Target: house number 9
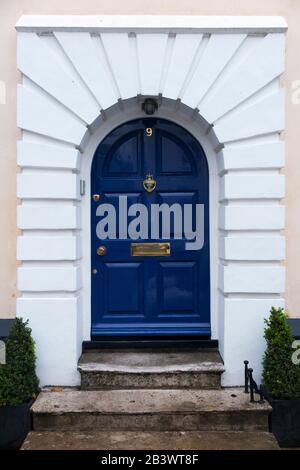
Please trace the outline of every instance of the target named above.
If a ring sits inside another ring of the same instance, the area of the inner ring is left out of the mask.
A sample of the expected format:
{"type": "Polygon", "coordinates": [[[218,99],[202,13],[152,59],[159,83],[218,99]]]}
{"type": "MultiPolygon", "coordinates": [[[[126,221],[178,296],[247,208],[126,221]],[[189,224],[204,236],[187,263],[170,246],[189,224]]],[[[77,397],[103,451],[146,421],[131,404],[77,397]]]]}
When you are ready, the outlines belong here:
{"type": "Polygon", "coordinates": [[[151,128],[146,128],[146,133],[147,137],[151,137],[153,133],[153,129],[151,128]]]}

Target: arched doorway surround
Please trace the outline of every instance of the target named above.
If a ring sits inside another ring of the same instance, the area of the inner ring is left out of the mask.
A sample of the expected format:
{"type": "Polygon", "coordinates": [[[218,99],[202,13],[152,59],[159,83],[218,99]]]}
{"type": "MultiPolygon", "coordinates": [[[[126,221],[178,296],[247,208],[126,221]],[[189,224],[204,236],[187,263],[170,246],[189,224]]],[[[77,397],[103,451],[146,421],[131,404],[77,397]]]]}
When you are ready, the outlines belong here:
{"type": "Polygon", "coordinates": [[[42,384],[74,385],[78,383],[77,365],[82,339],[90,338],[90,303],[89,224],[89,174],[92,157],[100,141],[118,124],[142,117],[141,100],[146,96],[156,96],[162,101],[156,116],[170,120],[186,128],[203,145],[210,168],[211,292],[212,336],[218,339],[226,370],[223,384],[236,385],[242,383],[242,360],[247,357],[258,370],[263,349],[262,335],[263,321],[271,305],[283,305],[284,279],[284,240],[280,232],[284,225],[284,209],[280,202],[284,195],[284,177],[279,171],[284,165],[284,147],[279,135],[284,127],[284,101],[279,79],[284,70],[285,23],[281,18],[239,19],[171,18],[158,20],[129,18],[114,20],[94,18],[79,18],[23,17],[18,24],[18,67],[23,76],[18,92],[18,125],[22,130],[22,138],[18,143],[18,163],[22,169],[18,179],[18,197],[22,200],[18,210],[18,226],[23,231],[18,240],[18,258],[22,263],[18,275],[18,286],[21,293],[17,303],[17,315],[29,318],[38,347],[38,371],[42,384]]]}

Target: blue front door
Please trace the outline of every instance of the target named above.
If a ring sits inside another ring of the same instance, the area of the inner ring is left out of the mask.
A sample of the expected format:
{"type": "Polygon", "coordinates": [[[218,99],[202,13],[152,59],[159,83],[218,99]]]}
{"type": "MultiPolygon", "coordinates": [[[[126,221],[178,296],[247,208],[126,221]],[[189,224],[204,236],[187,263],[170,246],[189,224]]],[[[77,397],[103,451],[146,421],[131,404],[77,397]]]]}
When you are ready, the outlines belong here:
{"type": "Polygon", "coordinates": [[[91,172],[91,202],[92,336],[201,335],[210,335],[210,272],[209,249],[209,183],[208,166],[204,152],[198,141],[182,127],[163,119],[146,118],[129,122],[115,129],[104,139],[95,152],[91,172]],[[181,205],[183,218],[186,205],[194,207],[200,203],[204,209],[204,244],[200,250],[186,250],[187,233],[176,233],[175,216],[171,215],[168,239],[160,223],[156,239],[151,238],[151,217],[149,217],[148,236],[134,240],[129,238],[124,220],[130,221],[134,218],[126,211],[135,203],[143,204],[150,213],[152,204],[181,205]],[[99,239],[97,225],[101,219],[99,212],[99,204],[109,204],[115,208],[116,216],[115,235],[106,239],[99,239]],[[150,182],[149,193],[143,183],[148,174],[150,182]]]}

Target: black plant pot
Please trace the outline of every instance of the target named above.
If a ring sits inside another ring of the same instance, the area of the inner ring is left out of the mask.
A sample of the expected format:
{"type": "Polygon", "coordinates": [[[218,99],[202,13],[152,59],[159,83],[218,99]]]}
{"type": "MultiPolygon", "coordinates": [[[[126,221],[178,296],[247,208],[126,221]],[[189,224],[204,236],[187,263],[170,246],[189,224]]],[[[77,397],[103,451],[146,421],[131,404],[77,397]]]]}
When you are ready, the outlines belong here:
{"type": "Polygon", "coordinates": [[[31,399],[29,402],[15,406],[4,406],[0,407],[0,450],[16,450],[20,448],[31,428],[31,419],[30,408],[33,402],[31,399]]]}
{"type": "Polygon", "coordinates": [[[273,409],[270,415],[270,430],[275,436],[280,446],[284,448],[290,447],[288,448],[300,447],[300,400],[271,400],[270,402],[273,409]]]}

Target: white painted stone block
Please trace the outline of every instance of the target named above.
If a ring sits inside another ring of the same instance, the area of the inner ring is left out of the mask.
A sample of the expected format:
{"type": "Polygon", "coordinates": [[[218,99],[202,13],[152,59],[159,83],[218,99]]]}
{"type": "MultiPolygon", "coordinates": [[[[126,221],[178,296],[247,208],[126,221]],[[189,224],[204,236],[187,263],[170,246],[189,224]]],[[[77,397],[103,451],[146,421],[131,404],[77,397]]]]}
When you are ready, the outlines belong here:
{"type": "Polygon", "coordinates": [[[285,288],[285,269],[281,266],[251,266],[232,265],[228,266],[220,266],[220,288],[223,292],[228,294],[233,293],[245,293],[274,294],[280,294],[284,292],[285,288]]]}
{"type": "Polygon", "coordinates": [[[224,299],[224,310],[222,315],[224,324],[223,351],[223,357],[225,365],[225,372],[222,378],[222,386],[242,386],[244,383],[244,360],[249,360],[249,365],[254,368],[254,377],[260,385],[261,382],[262,360],[265,348],[264,333],[264,319],[268,317],[271,307],[284,307],[284,300],[275,298],[263,299],[246,299],[224,299]]]}
{"type": "Polygon", "coordinates": [[[285,177],[282,175],[253,175],[229,174],[222,177],[221,184],[220,199],[280,199],[284,197],[285,189],[285,177]]]}
{"type": "Polygon", "coordinates": [[[18,206],[17,211],[18,228],[23,229],[73,229],[80,228],[80,208],[76,206],[63,204],[64,203],[39,205],[27,203],[18,206]]]}
{"type": "Polygon", "coordinates": [[[20,33],[18,36],[18,48],[17,61],[19,70],[26,76],[36,83],[63,104],[87,123],[89,123],[96,119],[99,114],[99,108],[96,101],[92,99],[86,88],[66,72],[65,68],[61,67],[60,61],[35,33],[20,33]]]}
{"type": "Polygon", "coordinates": [[[21,85],[18,85],[18,98],[17,119],[18,127],[30,131],[76,145],[80,144],[87,130],[86,126],[70,112],[48,96],[43,92],[35,92],[21,85]]]}
{"type": "Polygon", "coordinates": [[[69,173],[65,174],[59,172],[55,173],[40,173],[34,172],[32,173],[22,173],[18,175],[17,182],[17,194],[19,198],[42,199],[80,199],[80,184],[78,175],[69,173]]]}
{"type": "Polygon", "coordinates": [[[17,259],[24,261],[36,261],[73,260],[78,260],[81,256],[81,242],[80,237],[72,236],[19,236],[17,243],[17,259]]]}
{"type": "Polygon", "coordinates": [[[18,269],[18,287],[19,291],[40,292],[69,291],[74,292],[81,287],[81,271],[79,267],[40,267],[36,266],[32,267],[27,267],[23,266],[18,269]]]}
{"type": "Polygon", "coordinates": [[[61,46],[79,74],[87,87],[92,93],[103,110],[108,108],[117,102],[119,96],[116,95],[114,87],[113,78],[107,65],[105,55],[100,43],[99,38],[92,38],[88,32],[76,33],[69,34],[68,32],[63,31],[54,33],[61,46]]]}
{"type": "Polygon", "coordinates": [[[31,168],[52,168],[76,170],[78,171],[80,167],[80,155],[78,150],[66,147],[65,146],[41,144],[33,142],[23,141],[18,141],[18,165],[22,167],[31,168]]]}
{"type": "Polygon", "coordinates": [[[26,298],[22,297],[17,300],[17,316],[29,321],[29,325],[32,329],[33,337],[36,343],[37,361],[37,374],[40,380],[40,386],[55,385],[61,385],[76,386],[80,384],[80,378],[77,369],[77,362],[81,352],[79,345],[78,338],[82,338],[82,332],[80,326],[80,311],[78,298],[26,298]]]}
{"type": "Polygon", "coordinates": [[[169,65],[164,86],[162,93],[164,97],[172,99],[177,99],[181,90],[186,77],[192,65],[195,55],[203,36],[202,34],[182,34],[178,33],[174,39],[174,43],[169,65]],[[189,54],[185,54],[187,49],[189,50],[189,54]],[[180,67],[178,67],[178,63],[180,63],[180,67]]]}
{"type": "Polygon", "coordinates": [[[235,64],[235,68],[231,64],[231,73],[228,73],[222,87],[219,88],[207,102],[202,110],[209,122],[214,122],[220,117],[247,100],[253,95],[282,74],[284,70],[285,35],[281,34],[270,34],[260,38],[256,43],[256,47],[244,52],[244,59],[235,64]]]}
{"type": "Polygon", "coordinates": [[[277,142],[267,143],[259,145],[227,146],[226,145],[222,152],[221,163],[221,170],[253,169],[261,169],[282,168],[284,165],[284,144],[281,140],[277,142]]]}
{"type": "Polygon", "coordinates": [[[285,259],[285,241],[284,237],[276,236],[252,237],[244,236],[235,236],[233,237],[222,237],[220,245],[220,257],[226,260],[262,261],[283,260],[285,259]]]}
{"type": "Polygon", "coordinates": [[[135,63],[136,59],[134,50],[131,46],[131,39],[126,32],[114,32],[110,33],[101,34],[102,42],[107,55],[115,78],[119,88],[122,99],[127,99],[136,95],[136,80],[133,80],[133,74],[136,79],[136,70],[135,63]]]}
{"type": "Polygon", "coordinates": [[[160,88],[160,84],[163,67],[164,66],[165,54],[168,36],[164,33],[154,35],[150,33],[146,34],[137,34],[136,38],[139,67],[141,94],[144,95],[157,95],[161,92],[160,88]]]}
{"type": "Polygon", "coordinates": [[[284,228],[285,222],[285,208],[281,205],[238,205],[229,206],[222,206],[220,209],[219,228],[226,230],[280,230],[284,228]]]}
{"type": "MultiPolygon", "coordinates": [[[[284,122],[285,100],[284,93],[281,89],[267,96],[263,99],[259,100],[252,98],[248,106],[242,106],[240,110],[239,107],[218,120],[214,126],[214,131],[218,138],[219,142],[224,143],[277,132],[281,132],[284,128],[284,122]]],[[[206,117],[204,113],[204,119],[206,117]]]]}
{"type": "Polygon", "coordinates": [[[218,34],[216,35],[211,35],[197,65],[197,67],[183,96],[182,101],[193,109],[200,103],[201,114],[202,113],[201,100],[205,95],[231,59],[246,38],[246,34],[225,35],[227,34],[218,34]]]}

